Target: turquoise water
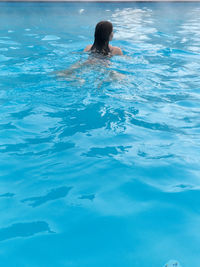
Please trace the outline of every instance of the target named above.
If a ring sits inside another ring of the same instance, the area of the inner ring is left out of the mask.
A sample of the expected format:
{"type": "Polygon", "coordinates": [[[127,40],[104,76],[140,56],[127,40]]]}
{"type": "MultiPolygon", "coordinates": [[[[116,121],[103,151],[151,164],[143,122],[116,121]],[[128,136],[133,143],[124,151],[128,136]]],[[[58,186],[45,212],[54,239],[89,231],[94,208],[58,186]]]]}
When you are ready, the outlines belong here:
{"type": "Polygon", "coordinates": [[[200,244],[200,168],[199,164],[200,146],[200,3],[178,3],[170,4],[137,3],[0,3],[0,162],[1,166],[0,193],[0,262],[3,267],[137,267],[164,267],[168,262],[168,267],[198,267],[200,260],[199,248],[200,244]],[[81,51],[86,45],[92,43],[95,24],[101,19],[112,20],[115,32],[112,45],[120,46],[125,55],[101,61],[91,65],[82,65],[89,57],[81,51]],[[80,68],[70,74],[63,76],[56,75],[59,71],[66,70],[76,61],[80,62],[80,68]]]}

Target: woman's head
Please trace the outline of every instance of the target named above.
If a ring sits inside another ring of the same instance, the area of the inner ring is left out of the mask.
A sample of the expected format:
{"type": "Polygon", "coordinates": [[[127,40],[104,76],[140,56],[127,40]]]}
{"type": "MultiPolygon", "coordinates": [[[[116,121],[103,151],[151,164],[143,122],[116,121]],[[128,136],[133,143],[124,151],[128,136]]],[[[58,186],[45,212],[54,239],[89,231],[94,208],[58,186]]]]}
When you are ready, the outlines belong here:
{"type": "Polygon", "coordinates": [[[112,23],[108,21],[101,21],[96,25],[95,32],[95,36],[94,34],[95,40],[97,40],[99,42],[106,43],[104,42],[109,42],[110,35],[112,34],[113,28],[112,23]]]}
{"type": "Polygon", "coordinates": [[[96,26],[95,30],[94,39],[94,43],[91,49],[93,51],[104,54],[105,55],[109,55],[107,54],[111,51],[110,50],[108,45],[110,40],[112,40],[113,34],[113,26],[111,22],[107,21],[100,21],[96,26]]]}

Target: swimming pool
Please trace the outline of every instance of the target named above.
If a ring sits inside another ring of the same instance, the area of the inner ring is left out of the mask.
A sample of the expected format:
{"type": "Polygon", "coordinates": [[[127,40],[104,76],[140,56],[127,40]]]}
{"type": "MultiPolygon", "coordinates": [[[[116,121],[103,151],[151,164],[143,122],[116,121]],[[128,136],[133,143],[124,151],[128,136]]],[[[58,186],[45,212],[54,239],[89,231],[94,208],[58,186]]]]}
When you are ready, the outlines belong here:
{"type": "Polygon", "coordinates": [[[1,266],[12,267],[59,267],[63,266],[88,267],[123,267],[163,267],[168,262],[169,266],[198,267],[200,258],[199,254],[200,240],[199,228],[200,224],[200,180],[199,176],[200,112],[200,32],[200,3],[112,3],[0,3],[0,104],[0,160],[1,164],[0,197],[1,218],[0,223],[0,256],[1,266]],[[95,24],[102,19],[112,20],[115,32],[112,44],[121,47],[126,56],[113,58],[102,63],[82,68],[71,76],[57,77],[54,72],[66,69],[75,62],[87,60],[88,55],[82,53],[83,48],[92,42],[95,24]]]}

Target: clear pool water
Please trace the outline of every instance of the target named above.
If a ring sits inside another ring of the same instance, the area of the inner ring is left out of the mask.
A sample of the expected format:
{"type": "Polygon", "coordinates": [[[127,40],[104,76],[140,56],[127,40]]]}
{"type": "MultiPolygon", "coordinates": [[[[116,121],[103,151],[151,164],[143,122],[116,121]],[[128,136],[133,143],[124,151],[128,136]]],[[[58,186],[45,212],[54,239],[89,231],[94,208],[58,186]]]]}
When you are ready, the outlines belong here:
{"type": "Polygon", "coordinates": [[[200,267],[200,249],[200,168],[199,164],[200,148],[200,3],[177,3],[171,4],[143,3],[0,3],[0,161],[1,165],[0,194],[0,262],[3,267],[150,267],[164,267],[168,262],[168,267],[200,267]],[[81,52],[87,44],[92,43],[95,24],[102,19],[113,21],[115,33],[112,44],[121,47],[126,56],[113,58],[88,66],[84,66],[66,77],[58,77],[54,72],[64,70],[77,61],[84,62],[89,56],[81,52]]]}

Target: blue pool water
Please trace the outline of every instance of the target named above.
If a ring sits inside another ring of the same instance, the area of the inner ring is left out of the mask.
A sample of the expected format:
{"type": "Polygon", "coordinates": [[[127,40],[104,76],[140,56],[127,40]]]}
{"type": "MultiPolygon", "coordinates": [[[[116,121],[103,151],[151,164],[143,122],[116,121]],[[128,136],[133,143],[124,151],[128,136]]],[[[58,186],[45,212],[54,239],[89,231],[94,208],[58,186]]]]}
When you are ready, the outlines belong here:
{"type": "Polygon", "coordinates": [[[200,167],[199,163],[200,147],[200,3],[111,3],[0,3],[0,175],[0,262],[3,267],[161,267],[199,267],[200,261],[200,167]],[[96,64],[80,66],[89,56],[81,51],[93,41],[93,34],[96,23],[102,19],[113,21],[115,34],[112,44],[121,47],[125,55],[107,60],[100,60],[96,64]],[[58,74],[77,61],[81,62],[78,70],[63,77],[58,74]]]}

